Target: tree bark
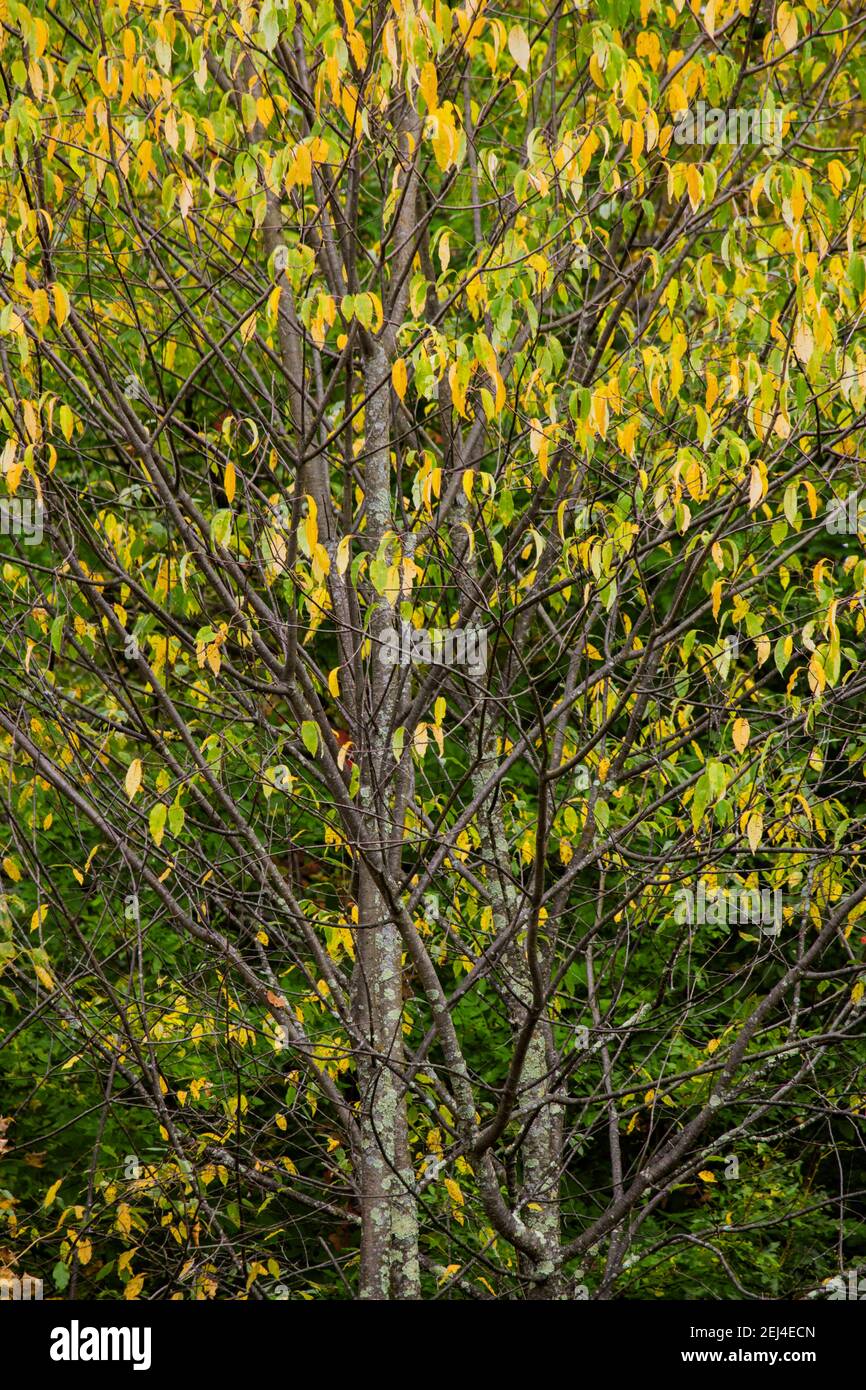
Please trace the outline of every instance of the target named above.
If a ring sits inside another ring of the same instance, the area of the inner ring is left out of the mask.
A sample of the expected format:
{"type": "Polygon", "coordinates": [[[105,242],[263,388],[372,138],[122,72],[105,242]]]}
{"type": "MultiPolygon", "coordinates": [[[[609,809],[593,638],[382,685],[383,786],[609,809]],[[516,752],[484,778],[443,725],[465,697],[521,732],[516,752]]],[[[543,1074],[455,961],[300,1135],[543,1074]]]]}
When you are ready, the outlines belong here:
{"type": "MultiPolygon", "coordinates": [[[[360,1060],[361,1096],[361,1183],[362,1201],[361,1298],[372,1299],[411,1299],[420,1297],[417,1211],[409,1146],[402,1023],[402,943],[399,929],[378,885],[374,871],[387,872],[390,849],[402,832],[394,817],[393,793],[389,788],[390,726],[401,683],[400,667],[386,667],[379,659],[383,632],[394,623],[394,612],[384,598],[375,605],[371,620],[368,695],[356,744],[361,752],[360,802],[364,827],[359,866],[359,918],[355,996],[356,1022],[368,1039],[369,1053],[360,1060]]],[[[391,524],[390,473],[390,373],[385,350],[377,343],[366,360],[366,493],[368,536],[372,554],[391,524]]]]}

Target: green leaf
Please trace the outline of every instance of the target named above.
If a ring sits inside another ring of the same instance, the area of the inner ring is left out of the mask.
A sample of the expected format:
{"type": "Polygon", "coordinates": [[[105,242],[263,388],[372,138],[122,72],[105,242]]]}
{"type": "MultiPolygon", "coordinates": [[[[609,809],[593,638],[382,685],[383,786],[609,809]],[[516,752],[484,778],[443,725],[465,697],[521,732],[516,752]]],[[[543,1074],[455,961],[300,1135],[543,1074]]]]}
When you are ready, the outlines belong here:
{"type": "Polygon", "coordinates": [[[369,569],[370,579],[376,592],[382,597],[388,584],[389,565],[385,560],[377,556],[371,563],[369,569]]]}
{"type": "Polygon", "coordinates": [[[273,51],[279,39],[280,27],[279,19],[280,13],[278,6],[273,0],[267,0],[260,10],[259,26],[265,48],[269,52],[273,51]]]}
{"type": "Polygon", "coordinates": [[[723,763],[713,758],[707,765],[706,772],[710,793],[714,799],[724,794],[727,784],[727,771],[723,763]]]}
{"type": "Polygon", "coordinates": [[[785,490],[783,503],[784,513],[791,526],[795,526],[799,516],[797,496],[798,490],[798,484],[796,480],[788,484],[785,490]]]}
{"type": "Polygon", "coordinates": [[[358,764],[354,764],[351,771],[349,792],[352,798],[356,797],[360,784],[360,768],[358,764]]]}
{"type": "Polygon", "coordinates": [[[774,660],[780,675],[784,674],[785,669],[789,661],[790,657],[785,654],[785,637],[780,637],[777,641],[774,648],[774,660]]]}
{"type": "Polygon", "coordinates": [[[710,790],[706,772],[704,772],[697,782],[691,806],[691,811],[693,830],[697,832],[710,799],[710,790]]]}
{"type": "Polygon", "coordinates": [[[210,531],[213,544],[227,546],[231,534],[233,515],[230,509],[223,509],[215,513],[212,519],[210,531]]]}
{"type": "Polygon", "coordinates": [[[151,835],[157,846],[161,846],[166,821],[167,811],[166,805],[162,802],[156,802],[151,809],[149,817],[149,826],[151,835]]]}

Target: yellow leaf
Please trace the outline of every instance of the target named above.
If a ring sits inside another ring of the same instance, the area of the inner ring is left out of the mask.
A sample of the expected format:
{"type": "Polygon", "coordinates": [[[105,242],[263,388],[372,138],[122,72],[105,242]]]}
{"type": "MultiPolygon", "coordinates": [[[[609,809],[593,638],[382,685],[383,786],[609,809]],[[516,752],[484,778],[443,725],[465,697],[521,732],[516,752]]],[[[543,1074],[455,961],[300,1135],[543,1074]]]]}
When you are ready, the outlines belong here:
{"type": "MultiPolygon", "coordinates": [[[[593,393],[591,404],[592,410],[592,418],[601,437],[605,440],[609,421],[609,407],[607,397],[599,390],[593,393]]],[[[546,440],[544,434],[539,432],[542,441],[546,440]]],[[[539,446],[538,453],[540,458],[541,450],[539,446]]]]}
{"type": "Polygon", "coordinates": [[[848,176],[844,167],[839,160],[831,160],[828,166],[827,172],[834,195],[838,197],[848,181],[848,176]]]}
{"type": "Polygon", "coordinates": [[[132,762],[129,767],[125,779],[125,787],[126,793],[130,801],[134,798],[141,785],[142,779],[142,765],[141,760],[136,758],[132,762]]]}
{"type": "Polygon", "coordinates": [[[33,313],[35,319],[40,328],[44,328],[48,323],[50,316],[50,308],[47,294],[44,289],[40,288],[34,292],[32,301],[33,313]]]}
{"type": "Polygon", "coordinates": [[[709,1170],[701,1170],[698,1175],[705,1183],[712,1183],[716,1182],[715,1175],[709,1170]]]}
{"type": "Polygon", "coordinates": [[[403,401],[405,397],[408,381],[408,376],[406,363],[404,359],[400,358],[395,361],[392,368],[392,383],[395,391],[401,401],[403,401]]]}
{"type": "Polygon", "coordinates": [[[826,685],[826,676],[823,661],[817,649],[811,655],[807,674],[812,693],[820,696],[826,685]]]}
{"type": "Polygon", "coordinates": [[[733,742],[735,747],[738,752],[743,752],[748,744],[750,736],[750,726],[748,721],[744,718],[738,718],[735,722],[733,728],[733,742]]]}
{"type": "Polygon", "coordinates": [[[129,1281],[126,1285],[124,1291],[124,1299],[129,1300],[134,1300],[138,1298],[143,1287],[144,1281],[144,1276],[141,1273],[129,1281]]]}
{"type": "Polygon", "coordinates": [[[41,926],[45,919],[49,909],[47,904],[43,904],[33,912],[30,923],[30,932],[35,931],[41,926]]]}
{"type": "Polygon", "coordinates": [[[697,165],[691,164],[687,167],[686,174],[686,181],[689,199],[693,211],[697,211],[701,201],[703,192],[703,187],[701,178],[697,165]]]}
{"type": "Polygon", "coordinates": [[[317,505],[314,499],[307,493],[308,514],[304,522],[304,531],[306,540],[311,554],[315,549],[318,543],[317,505]]]}
{"type": "Polygon", "coordinates": [[[430,117],[433,133],[433,147],[438,167],[444,171],[456,162],[459,146],[459,140],[452,113],[450,102],[430,117]]]}
{"type": "Polygon", "coordinates": [[[524,72],[528,71],[530,59],[530,47],[528,38],[522,26],[518,25],[511,29],[508,38],[508,45],[509,51],[514,61],[524,72]]]}
{"type": "Polygon", "coordinates": [[[797,18],[790,5],[783,3],[778,8],[776,20],[777,31],[786,51],[790,51],[797,44],[798,32],[797,18]]]}
{"type": "Polygon", "coordinates": [[[866,984],[862,979],[855,984],[852,990],[851,999],[854,1004],[859,1004],[866,990],[866,984]]]}
{"type": "Polygon", "coordinates": [[[689,459],[684,472],[684,480],[689,493],[693,500],[700,501],[703,491],[703,474],[700,465],[696,459],[689,459]]]}
{"type": "Polygon", "coordinates": [[[334,698],[339,698],[340,694],[340,689],[338,673],[339,668],[335,668],[330,671],[328,678],[328,687],[331,694],[334,698]]]}
{"type": "Polygon", "coordinates": [[[348,566],[350,558],[351,536],[344,536],[340,541],[337,548],[336,559],[337,570],[340,576],[344,575],[348,566]]]}
{"type": "Polygon", "coordinates": [[[353,85],[347,83],[342,87],[341,94],[341,103],[347,121],[351,127],[355,126],[357,107],[358,109],[358,97],[357,92],[353,85]]]}
{"type": "Polygon", "coordinates": [[[226,465],[224,476],[224,490],[230,506],[233,502],[236,490],[236,471],[233,463],[230,459],[226,465]]]}
{"type": "Polygon", "coordinates": [[[428,111],[435,111],[438,106],[438,85],[436,69],[433,63],[428,61],[423,64],[419,81],[419,88],[425,100],[428,111]]]}
{"type": "Polygon", "coordinates": [[[392,68],[397,69],[399,62],[399,57],[394,25],[393,21],[389,19],[384,26],[383,37],[383,43],[385,54],[392,68]]]}
{"type": "Polygon", "coordinates": [[[54,301],[55,317],[58,327],[62,327],[69,314],[70,303],[68,294],[64,287],[58,283],[52,284],[52,293],[54,301]]]}
{"type": "Polygon", "coordinates": [[[256,313],[245,320],[241,327],[240,331],[242,343],[245,345],[250,341],[256,330],[256,313]]]}
{"type": "Polygon", "coordinates": [[[37,58],[41,57],[46,51],[50,35],[49,27],[44,20],[34,17],[32,21],[35,39],[33,56],[37,58]]]}
{"type": "Polygon", "coordinates": [[[673,116],[680,110],[687,110],[688,106],[688,102],[684,91],[679,82],[673,81],[668,90],[667,97],[669,110],[673,116]]]}
{"type": "Polygon", "coordinates": [[[747,829],[747,833],[748,841],[753,854],[755,853],[761,841],[763,833],[763,815],[759,812],[753,812],[749,818],[747,829]]]}
{"type": "Polygon", "coordinates": [[[617,440],[620,447],[630,458],[634,459],[635,455],[635,444],[639,422],[636,416],[626,425],[617,431],[617,440]]]}
{"type": "Polygon", "coordinates": [[[305,144],[301,144],[296,147],[294,158],[286,180],[287,191],[296,185],[304,187],[312,185],[312,169],[313,161],[311,148],[305,144]]]}
{"type": "Polygon", "coordinates": [[[157,169],[152,157],[152,143],[144,140],[139,147],[136,158],[137,167],[142,181],[146,183],[149,177],[157,177],[157,169]]]}
{"type": "Polygon", "coordinates": [[[445,1178],[444,1183],[449,1195],[454,1203],[460,1206],[464,1205],[464,1197],[458,1185],[454,1179],[450,1178],[445,1178]]]}
{"type": "Polygon", "coordinates": [[[55,1199],[62,1183],[62,1178],[56,1181],[48,1190],[42,1203],[43,1207],[47,1207],[51,1205],[55,1199]]]}
{"type": "Polygon", "coordinates": [[[645,142],[645,133],[643,124],[637,121],[633,121],[631,129],[630,152],[633,163],[636,167],[640,156],[643,151],[645,142]]]}
{"type": "Polygon", "coordinates": [[[17,865],[13,859],[7,856],[2,861],[4,871],[13,882],[19,882],[21,879],[21,874],[17,865]]]}
{"type": "Polygon", "coordinates": [[[795,333],[793,343],[795,354],[804,365],[808,365],[814,352],[814,338],[809,324],[800,317],[795,333]]]}
{"type": "Polygon", "coordinates": [[[581,175],[585,174],[595,151],[599,146],[601,142],[594,129],[591,129],[583,141],[580,148],[579,155],[579,165],[581,175]]]}

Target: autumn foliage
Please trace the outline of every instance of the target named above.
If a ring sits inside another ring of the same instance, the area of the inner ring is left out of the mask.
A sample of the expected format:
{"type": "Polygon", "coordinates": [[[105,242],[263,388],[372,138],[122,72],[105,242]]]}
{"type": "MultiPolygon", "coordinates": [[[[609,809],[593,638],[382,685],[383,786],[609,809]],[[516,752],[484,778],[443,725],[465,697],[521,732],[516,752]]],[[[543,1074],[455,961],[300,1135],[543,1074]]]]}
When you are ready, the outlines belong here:
{"type": "Polygon", "coordinates": [[[6,1077],[0,1135],[0,1266],[42,1278],[51,1297],[151,1299],[707,1298],[804,1296],[855,1262],[864,1245],[864,731],[866,295],[866,14],[857,1],[581,0],[581,4],[303,1],[71,4],[3,0],[0,30],[0,508],[4,618],[0,649],[0,1052],[6,1077]]]}

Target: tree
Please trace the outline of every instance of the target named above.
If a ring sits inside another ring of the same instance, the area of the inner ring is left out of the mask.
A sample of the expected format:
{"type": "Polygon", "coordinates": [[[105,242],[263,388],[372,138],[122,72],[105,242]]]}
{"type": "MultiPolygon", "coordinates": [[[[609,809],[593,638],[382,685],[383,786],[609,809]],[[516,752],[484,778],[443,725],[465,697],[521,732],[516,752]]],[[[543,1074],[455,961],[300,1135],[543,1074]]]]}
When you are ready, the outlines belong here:
{"type": "Polygon", "coordinates": [[[866,379],[862,11],[856,6],[594,0],[588,5],[265,4],[29,8],[8,0],[0,60],[5,97],[0,302],[5,508],[3,995],[12,1063],[10,1261],[44,1270],[68,1296],[412,1298],[706,1297],[802,1292],[857,1258],[864,1173],[858,1143],[866,1086],[862,1032],[864,561],[858,504],[866,379]],[[74,1121],[81,1138],[60,1170],[52,1146],[74,1121]]]}

